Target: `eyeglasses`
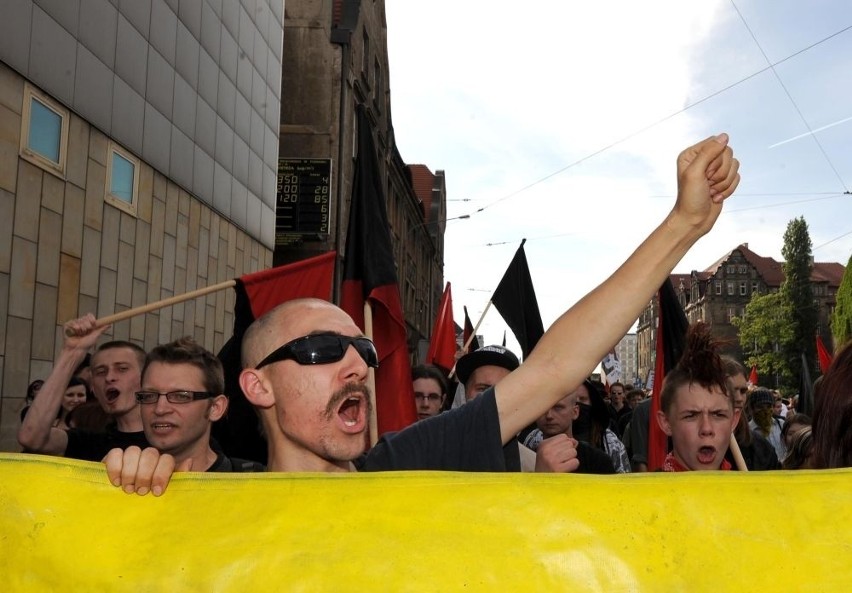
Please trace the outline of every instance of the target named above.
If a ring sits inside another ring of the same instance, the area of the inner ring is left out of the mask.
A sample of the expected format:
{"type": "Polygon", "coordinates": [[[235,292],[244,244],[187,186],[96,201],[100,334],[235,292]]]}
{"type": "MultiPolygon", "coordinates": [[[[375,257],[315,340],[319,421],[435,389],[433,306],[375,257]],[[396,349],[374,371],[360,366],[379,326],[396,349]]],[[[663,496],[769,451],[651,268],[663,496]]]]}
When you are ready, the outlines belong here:
{"type": "Polygon", "coordinates": [[[423,401],[431,403],[438,403],[441,399],[441,394],[415,392],[414,397],[417,402],[423,401]]]}
{"type": "Polygon", "coordinates": [[[260,369],[266,365],[285,360],[293,360],[302,365],[328,364],[337,362],[344,358],[349,346],[353,346],[357,352],[369,367],[378,368],[379,364],[377,352],[373,343],[368,337],[352,337],[326,333],[320,333],[301,337],[293,340],[276,349],[260,362],[255,368],[260,369]]]}
{"type": "Polygon", "coordinates": [[[211,398],[217,395],[209,392],[191,391],[180,390],[163,393],[152,391],[140,391],[135,393],[137,402],[141,404],[156,404],[161,396],[165,396],[169,403],[178,404],[183,404],[198,400],[211,398]]]}

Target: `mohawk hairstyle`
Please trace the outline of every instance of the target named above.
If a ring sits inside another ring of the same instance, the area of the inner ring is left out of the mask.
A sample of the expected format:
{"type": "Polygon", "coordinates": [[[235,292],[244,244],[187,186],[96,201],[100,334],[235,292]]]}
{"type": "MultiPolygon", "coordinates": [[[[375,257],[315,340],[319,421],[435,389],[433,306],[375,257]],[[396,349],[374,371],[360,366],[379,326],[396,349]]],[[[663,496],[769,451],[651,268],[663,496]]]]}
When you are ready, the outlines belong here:
{"type": "Polygon", "coordinates": [[[727,372],[718,351],[724,343],[713,338],[708,325],[702,322],[697,322],[689,327],[686,338],[686,346],[681,358],[673,370],[666,375],[661,394],[661,408],[664,413],[668,413],[674,401],[675,392],[683,385],[697,384],[707,389],[717,388],[728,398],[727,379],[727,372]]]}

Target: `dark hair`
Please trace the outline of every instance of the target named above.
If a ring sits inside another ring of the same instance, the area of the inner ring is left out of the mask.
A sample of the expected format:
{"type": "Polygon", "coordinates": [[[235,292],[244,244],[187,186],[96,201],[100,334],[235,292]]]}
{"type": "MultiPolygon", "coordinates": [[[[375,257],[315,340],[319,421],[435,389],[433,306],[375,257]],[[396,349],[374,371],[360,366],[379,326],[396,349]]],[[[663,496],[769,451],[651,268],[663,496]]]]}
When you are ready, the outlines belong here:
{"type": "Polygon", "coordinates": [[[788,416],[788,417],[781,430],[781,436],[782,440],[786,438],[791,429],[790,427],[796,425],[803,427],[808,427],[812,425],[812,420],[810,416],[803,414],[796,414],[793,416],[788,416]]]}
{"type": "Polygon", "coordinates": [[[152,349],[148,355],[142,370],[143,377],[151,363],[158,362],[169,364],[189,364],[201,370],[203,374],[205,390],[216,395],[224,394],[224,373],[221,361],[213,354],[201,346],[191,336],[186,336],[169,343],[160,345],[152,349]]]}
{"type": "Polygon", "coordinates": [[[727,381],[727,375],[718,351],[722,343],[712,338],[708,324],[698,322],[689,327],[686,338],[686,346],[681,358],[675,367],[665,377],[661,393],[661,408],[664,413],[668,414],[674,402],[676,393],[681,386],[686,385],[697,384],[709,390],[717,387],[733,406],[728,394],[727,381]]]}
{"type": "Polygon", "coordinates": [[[812,427],[808,426],[795,433],[790,447],[785,457],[782,462],[782,469],[807,469],[814,466],[812,457],[813,449],[813,438],[812,427]]]}
{"type": "Polygon", "coordinates": [[[817,387],[814,396],[813,433],[813,468],[831,468],[852,467],[852,432],[849,428],[852,424],[852,391],[850,387],[852,380],[852,342],[848,342],[837,354],[817,387]]]}
{"type": "Polygon", "coordinates": [[[28,386],[26,394],[26,399],[27,403],[31,403],[34,399],[37,391],[41,389],[44,384],[44,380],[38,379],[31,382],[28,386]]]}
{"type": "Polygon", "coordinates": [[[128,341],[120,340],[114,340],[103,344],[98,347],[95,353],[95,355],[106,350],[124,348],[130,349],[136,355],[139,368],[143,368],[146,358],[145,350],[136,344],[128,341]]]}
{"type": "Polygon", "coordinates": [[[589,444],[601,450],[605,450],[605,433],[610,424],[610,415],[609,410],[603,396],[605,392],[605,386],[599,381],[595,381],[587,378],[583,383],[589,393],[591,409],[591,428],[589,438],[589,444]]]}
{"type": "Polygon", "coordinates": [[[446,395],[448,391],[448,382],[446,377],[442,371],[437,367],[433,365],[418,365],[412,368],[412,381],[419,379],[430,379],[435,380],[438,384],[442,395],[446,395]]]}
{"type": "Polygon", "coordinates": [[[616,381],[609,386],[609,389],[610,393],[613,387],[620,386],[622,389],[622,391],[626,392],[626,388],[624,384],[619,381],[616,381]]]}

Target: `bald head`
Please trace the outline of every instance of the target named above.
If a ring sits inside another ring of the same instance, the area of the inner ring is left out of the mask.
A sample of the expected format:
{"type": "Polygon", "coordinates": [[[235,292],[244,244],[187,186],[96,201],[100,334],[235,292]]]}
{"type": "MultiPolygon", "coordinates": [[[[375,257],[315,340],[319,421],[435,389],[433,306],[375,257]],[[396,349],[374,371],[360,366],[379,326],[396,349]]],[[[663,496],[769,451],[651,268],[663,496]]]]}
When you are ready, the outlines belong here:
{"type": "Polygon", "coordinates": [[[324,300],[312,298],[304,298],[285,302],[266,313],[250,325],[243,338],[241,349],[243,368],[253,368],[271,352],[286,343],[296,338],[314,333],[328,331],[336,333],[345,333],[344,329],[357,328],[350,316],[338,307],[324,300]]]}

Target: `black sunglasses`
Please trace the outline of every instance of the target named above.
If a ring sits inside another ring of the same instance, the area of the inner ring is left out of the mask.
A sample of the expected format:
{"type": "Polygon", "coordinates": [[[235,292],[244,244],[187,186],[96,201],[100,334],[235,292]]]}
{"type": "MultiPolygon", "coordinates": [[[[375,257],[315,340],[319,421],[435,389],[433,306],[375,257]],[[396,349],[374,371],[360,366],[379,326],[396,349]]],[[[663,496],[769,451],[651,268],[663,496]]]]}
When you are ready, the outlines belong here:
{"type": "Polygon", "coordinates": [[[378,357],[374,343],[367,337],[352,337],[327,333],[304,336],[293,340],[276,349],[261,361],[255,368],[260,369],[266,365],[285,360],[293,360],[302,365],[328,364],[340,361],[345,355],[349,346],[353,346],[357,352],[369,367],[378,368],[378,357]]]}

